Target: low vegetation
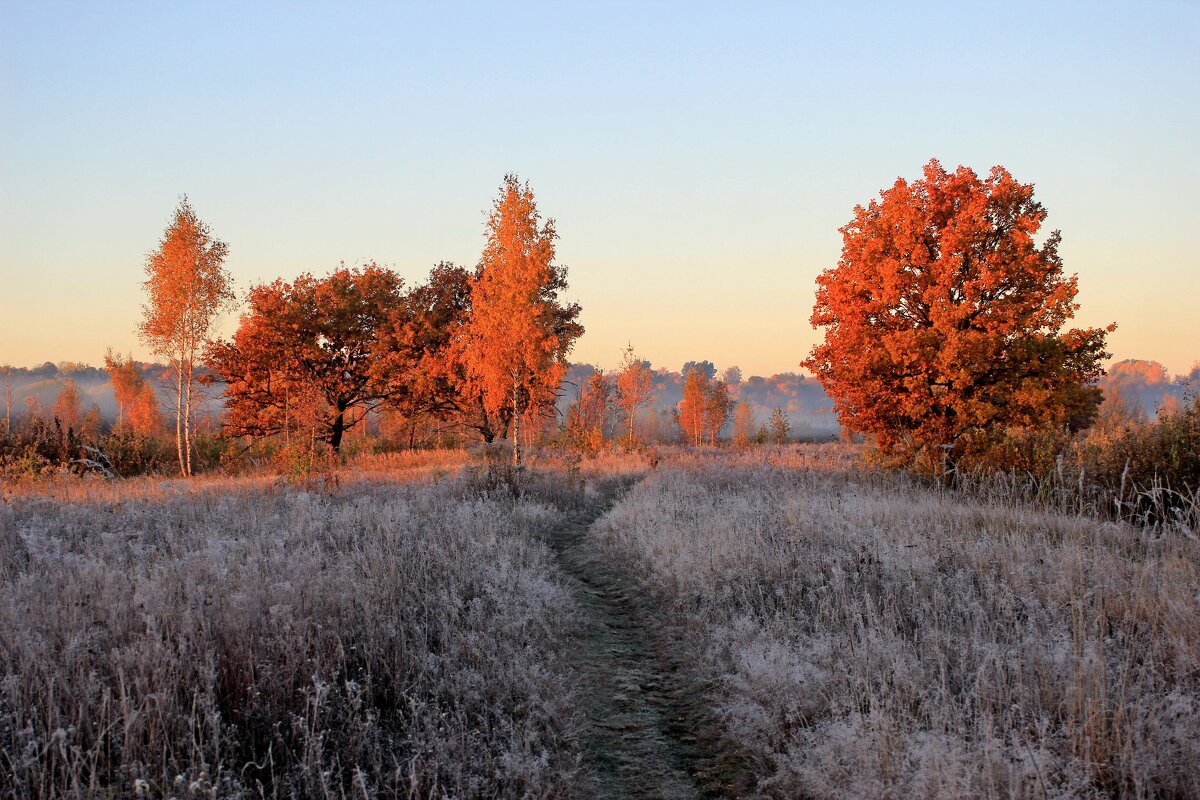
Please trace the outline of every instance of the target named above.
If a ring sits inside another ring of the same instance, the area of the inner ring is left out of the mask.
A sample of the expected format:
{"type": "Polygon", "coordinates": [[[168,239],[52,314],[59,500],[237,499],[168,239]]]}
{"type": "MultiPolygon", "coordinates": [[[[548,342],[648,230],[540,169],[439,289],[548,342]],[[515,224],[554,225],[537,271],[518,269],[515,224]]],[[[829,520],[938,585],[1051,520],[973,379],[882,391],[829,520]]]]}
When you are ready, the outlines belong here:
{"type": "Polygon", "coordinates": [[[747,750],[766,795],[778,797],[1193,797],[1200,794],[1200,586],[1200,546],[1191,530],[1135,527],[1018,504],[971,499],[894,476],[847,469],[845,452],[826,445],[827,467],[815,470],[812,455],[776,450],[743,455],[736,463],[712,455],[660,468],[619,503],[594,530],[612,559],[640,579],[643,594],[696,672],[696,684],[711,686],[729,747],[747,750]]]}
{"type": "Polygon", "coordinates": [[[465,478],[428,479],[446,465],[393,463],[371,474],[333,474],[297,487],[267,478],[116,482],[60,481],[55,488],[9,498],[0,509],[0,794],[10,798],[119,796],[189,797],[450,796],[561,796],[569,793],[578,762],[572,676],[563,665],[576,610],[538,533],[562,517],[550,493],[514,499],[511,493],[477,491],[465,478]]]}

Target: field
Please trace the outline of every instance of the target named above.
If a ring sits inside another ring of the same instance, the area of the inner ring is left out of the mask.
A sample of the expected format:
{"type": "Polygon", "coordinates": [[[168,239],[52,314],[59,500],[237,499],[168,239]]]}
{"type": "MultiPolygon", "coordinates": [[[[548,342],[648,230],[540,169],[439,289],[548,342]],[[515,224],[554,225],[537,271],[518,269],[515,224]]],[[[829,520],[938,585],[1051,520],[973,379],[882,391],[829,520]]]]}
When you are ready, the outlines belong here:
{"type": "Polygon", "coordinates": [[[1146,528],[1040,509],[1006,496],[968,496],[864,468],[855,450],[835,444],[750,449],[689,449],[570,462],[548,456],[517,477],[456,452],[391,458],[294,484],[268,477],[62,482],[10,492],[0,507],[0,795],[10,798],[143,796],[152,797],[1196,797],[1200,789],[1200,544],[1186,528],[1146,528]]]}

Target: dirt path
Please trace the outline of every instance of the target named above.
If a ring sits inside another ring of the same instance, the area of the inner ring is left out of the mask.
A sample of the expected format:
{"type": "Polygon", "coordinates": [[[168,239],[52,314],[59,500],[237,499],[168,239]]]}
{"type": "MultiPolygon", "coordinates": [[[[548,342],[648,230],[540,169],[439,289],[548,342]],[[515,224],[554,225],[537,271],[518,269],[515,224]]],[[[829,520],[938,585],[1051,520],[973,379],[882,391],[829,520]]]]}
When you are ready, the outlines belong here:
{"type": "Polygon", "coordinates": [[[573,657],[586,691],[583,700],[590,724],[584,744],[584,764],[588,785],[581,787],[581,795],[599,798],[691,798],[726,795],[730,790],[712,777],[713,766],[724,760],[709,749],[716,747],[715,736],[697,733],[714,727],[705,714],[704,691],[688,684],[679,665],[672,660],[669,646],[647,621],[624,575],[599,557],[589,541],[588,530],[599,514],[583,515],[552,533],[549,542],[558,556],[585,618],[573,657]]]}

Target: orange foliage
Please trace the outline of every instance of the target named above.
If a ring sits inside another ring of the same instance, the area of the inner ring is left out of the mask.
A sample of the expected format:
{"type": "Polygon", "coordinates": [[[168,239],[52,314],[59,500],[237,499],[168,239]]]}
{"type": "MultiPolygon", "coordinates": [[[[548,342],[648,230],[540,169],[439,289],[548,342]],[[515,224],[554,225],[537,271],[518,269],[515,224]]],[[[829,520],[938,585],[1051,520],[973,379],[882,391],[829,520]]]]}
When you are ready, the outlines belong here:
{"type": "Polygon", "coordinates": [[[654,396],[652,372],[645,361],[635,356],[632,345],[625,349],[620,372],[617,376],[617,392],[616,403],[625,416],[628,426],[628,444],[632,446],[634,439],[634,424],[637,411],[651,402],[654,396]]]}
{"type": "Polygon", "coordinates": [[[925,167],[923,179],[910,182],[900,179],[866,207],[856,206],[853,219],[841,230],[844,242],[840,262],[821,276],[811,323],[826,328],[824,342],[816,346],[804,365],[820,378],[846,428],[875,435],[884,453],[920,455],[932,462],[937,445],[953,445],[953,458],[967,453],[973,445],[1015,427],[1038,428],[1088,420],[1099,397],[1092,384],[1102,374],[1106,329],[1061,329],[1075,312],[1076,277],[1063,275],[1057,231],[1039,246],[1036,239],[1047,212],[1033,197],[1033,184],[1021,184],[1000,166],[983,179],[963,166],[950,174],[935,159],[925,167]]]}
{"type": "Polygon", "coordinates": [[[708,392],[708,379],[702,370],[693,368],[688,371],[685,377],[682,396],[677,408],[677,422],[686,441],[694,445],[702,444],[705,431],[705,414],[708,392]]]}
{"type": "Polygon", "coordinates": [[[401,279],[389,270],[371,264],[355,269],[342,267],[323,279],[305,273],[290,284],[281,280],[251,288],[248,298],[249,308],[231,342],[216,342],[208,352],[215,374],[226,382],[227,409],[225,430],[234,435],[288,434],[291,430],[317,431],[336,453],[346,432],[363,418],[363,411],[397,391],[381,377],[378,365],[386,361],[379,343],[379,334],[401,302],[401,279]]]}
{"type": "Polygon", "coordinates": [[[118,428],[124,424],[129,413],[132,405],[138,399],[145,382],[130,354],[123,359],[119,354],[114,355],[110,348],[105,354],[105,369],[110,378],[118,410],[118,428]]]}
{"type": "Polygon", "coordinates": [[[577,321],[578,305],[562,306],[558,301],[558,292],[566,288],[566,268],[554,263],[556,231],[553,220],[542,221],[529,183],[521,184],[515,175],[506,175],[486,225],[487,240],[472,289],[471,314],[462,355],[466,370],[487,411],[503,414],[510,421],[514,463],[520,464],[520,421],[525,408],[551,408],[566,367],[566,356],[583,329],[577,321]]]}
{"type": "Polygon", "coordinates": [[[52,408],[52,415],[59,423],[64,431],[72,431],[79,433],[83,416],[82,408],[78,390],[74,380],[68,378],[57,396],[52,408]]]}
{"type": "Polygon", "coordinates": [[[190,429],[193,382],[197,357],[207,342],[211,325],[217,315],[233,298],[230,278],[223,265],[228,252],[227,244],[213,238],[207,225],[198,218],[185,196],[181,200],[157,250],[149,255],[146,266],[147,279],[143,284],[148,296],[139,330],[142,339],[157,353],[170,359],[176,378],[176,440],[181,475],[191,475],[191,454],[190,429]]]}

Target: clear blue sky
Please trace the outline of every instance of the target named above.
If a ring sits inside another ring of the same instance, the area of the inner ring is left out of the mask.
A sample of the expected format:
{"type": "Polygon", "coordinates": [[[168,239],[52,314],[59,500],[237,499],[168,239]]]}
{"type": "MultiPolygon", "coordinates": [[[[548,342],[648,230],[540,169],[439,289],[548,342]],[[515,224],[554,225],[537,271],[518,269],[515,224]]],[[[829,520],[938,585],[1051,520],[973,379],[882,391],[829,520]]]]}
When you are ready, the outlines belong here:
{"type": "Polygon", "coordinates": [[[1065,266],[1080,276],[1081,323],[1120,323],[1109,343],[1117,358],[1153,358],[1181,373],[1200,357],[1200,255],[1194,199],[1200,177],[1200,3],[858,4],[581,4],[64,4],[0,1],[0,362],[99,361],[106,346],[148,355],[135,339],[143,264],[182,192],[231,249],[228,265],[240,286],[370,258],[419,280],[438,259],[473,266],[481,249],[483,216],[505,171],[530,179],[543,212],[559,221],[560,253],[588,329],[573,358],[613,367],[626,340],[659,366],[701,358],[760,374],[794,370],[816,338],[808,323],[816,274],[835,263],[851,208],[901,176],[916,177],[929,157],[983,171],[998,163],[1031,182],[1063,237],[1065,266]]]}

